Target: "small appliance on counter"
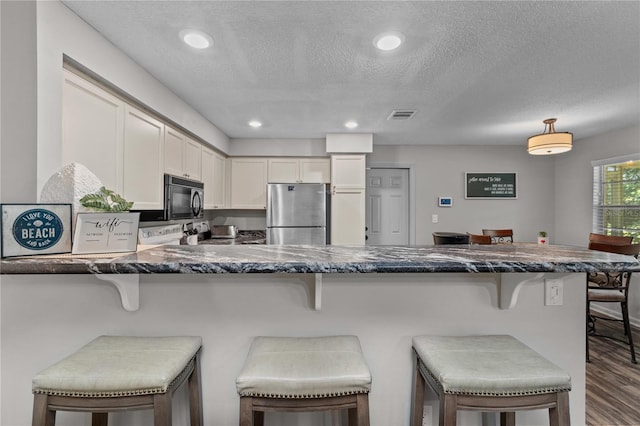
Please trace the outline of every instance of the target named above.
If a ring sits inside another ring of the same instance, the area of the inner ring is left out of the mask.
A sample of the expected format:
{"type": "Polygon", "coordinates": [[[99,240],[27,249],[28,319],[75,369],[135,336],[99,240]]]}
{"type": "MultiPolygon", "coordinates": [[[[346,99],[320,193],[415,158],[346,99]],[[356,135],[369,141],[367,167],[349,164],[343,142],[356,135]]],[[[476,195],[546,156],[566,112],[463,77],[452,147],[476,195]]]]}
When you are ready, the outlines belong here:
{"type": "Polygon", "coordinates": [[[214,225],[211,234],[211,238],[227,238],[231,239],[236,238],[238,231],[236,225],[214,225]]]}

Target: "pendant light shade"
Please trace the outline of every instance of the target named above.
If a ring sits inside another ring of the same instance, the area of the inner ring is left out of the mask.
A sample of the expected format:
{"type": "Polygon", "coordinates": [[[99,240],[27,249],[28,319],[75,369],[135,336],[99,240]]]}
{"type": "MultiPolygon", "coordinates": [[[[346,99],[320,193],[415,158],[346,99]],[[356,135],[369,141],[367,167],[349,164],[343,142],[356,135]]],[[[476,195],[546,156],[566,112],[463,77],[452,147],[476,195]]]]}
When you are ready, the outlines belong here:
{"type": "Polygon", "coordinates": [[[528,153],[534,155],[548,155],[561,153],[569,151],[572,149],[572,141],[573,137],[572,133],[566,132],[555,132],[554,124],[556,121],[555,117],[542,121],[545,125],[543,133],[533,136],[528,139],[528,153]]]}

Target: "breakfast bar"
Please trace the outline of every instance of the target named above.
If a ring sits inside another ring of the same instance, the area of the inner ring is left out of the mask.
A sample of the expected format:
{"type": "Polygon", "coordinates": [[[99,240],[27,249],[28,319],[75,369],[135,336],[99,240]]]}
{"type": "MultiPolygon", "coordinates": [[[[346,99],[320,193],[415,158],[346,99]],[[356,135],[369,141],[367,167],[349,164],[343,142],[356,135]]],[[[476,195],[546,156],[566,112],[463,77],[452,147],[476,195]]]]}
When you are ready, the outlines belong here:
{"type": "MultiPolygon", "coordinates": [[[[1,263],[3,363],[16,367],[3,372],[3,391],[18,394],[20,403],[2,410],[9,424],[29,424],[31,412],[31,378],[36,372],[100,335],[197,335],[203,337],[202,372],[204,423],[210,425],[236,425],[239,402],[234,382],[253,337],[263,335],[285,336],[358,335],[372,374],[370,408],[372,425],[406,425],[409,421],[412,366],[411,336],[429,334],[469,335],[480,334],[512,334],[571,374],[570,403],[572,424],[584,424],[585,381],[584,352],[585,273],[593,271],[640,271],[640,262],[630,257],[572,247],[518,243],[511,245],[471,246],[295,246],[233,245],[160,246],[114,256],[88,255],[84,257],[60,255],[3,259],[1,263]],[[559,305],[545,305],[544,282],[549,279],[561,279],[563,294],[559,305]]],[[[266,413],[270,424],[340,424],[338,413],[266,413]]],[[[150,423],[149,412],[115,414],[111,420],[113,425],[150,423]]],[[[518,413],[518,424],[546,424],[545,410],[518,413]]],[[[188,424],[186,396],[174,406],[174,424],[188,424]]],[[[436,424],[437,404],[427,396],[424,424],[436,424]]],[[[458,424],[478,424],[480,414],[465,411],[458,424]]]]}

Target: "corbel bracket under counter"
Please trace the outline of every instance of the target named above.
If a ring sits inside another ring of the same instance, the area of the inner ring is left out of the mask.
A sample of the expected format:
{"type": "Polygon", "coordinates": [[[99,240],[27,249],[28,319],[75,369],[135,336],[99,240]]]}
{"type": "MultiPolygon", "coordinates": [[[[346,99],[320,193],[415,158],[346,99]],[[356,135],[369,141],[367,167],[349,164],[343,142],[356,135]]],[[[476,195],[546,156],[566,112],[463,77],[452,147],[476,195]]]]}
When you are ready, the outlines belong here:
{"type": "Polygon", "coordinates": [[[525,284],[529,284],[544,281],[545,272],[537,272],[533,273],[529,272],[524,273],[521,272],[517,273],[500,273],[492,274],[498,288],[498,304],[500,309],[506,310],[514,308],[517,303],[520,291],[525,284]]]}
{"type": "Polygon", "coordinates": [[[125,310],[131,312],[137,311],[139,308],[139,274],[95,274],[94,276],[99,279],[109,282],[115,286],[119,293],[122,305],[125,310]]]}

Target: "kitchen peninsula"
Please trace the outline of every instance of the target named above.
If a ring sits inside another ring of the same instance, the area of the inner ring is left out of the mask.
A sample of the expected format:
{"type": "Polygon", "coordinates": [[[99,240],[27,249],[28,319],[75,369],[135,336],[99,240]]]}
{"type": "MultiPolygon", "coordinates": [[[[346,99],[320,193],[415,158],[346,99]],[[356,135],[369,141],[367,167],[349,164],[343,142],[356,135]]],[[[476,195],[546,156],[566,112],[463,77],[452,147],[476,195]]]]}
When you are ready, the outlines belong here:
{"type": "MultiPolygon", "coordinates": [[[[541,246],[532,244],[484,246],[276,246],[250,245],[162,246],[116,257],[90,257],[60,256],[5,259],[1,262],[2,286],[3,357],[16,366],[8,374],[21,403],[3,409],[7,424],[26,424],[30,422],[31,405],[30,379],[38,370],[102,334],[153,335],[197,334],[203,337],[203,383],[205,424],[226,426],[237,424],[238,398],[235,392],[235,378],[254,335],[308,336],[338,334],[358,334],[372,373],[371,424],[380,426],[408,424],[411,382],[411,336],[419,334],[512,334],[569,372],[572,376],[571,413],[573,424],[584,424],[585,377],[584,356],[585,271],[640,271],[640,263],[634,258],[564,246],[541,246]],[[125,312],[113,287],[94,277],[116,278],[139,276],[139,309],[125,312]],[[544,306],[544,279],[563,279],[563,306],[544,306]],[[314,303],[308,301],[321,296],[322,304],[314,303]]],[[[301,423],[312,425],[336,424],[336,414],[268,414],[271,423],[286,425],[301,423]]],[[[124,413],[113,416],[114,425],[149,422],[148,414],[124,413]],[[130,420],[137,415],[145,419],[130,420]]],[[[546,424],[543,410],[518,414],[518,424],[546,424]]],[[[175,425],[187,424],[186,403],[182,400],[174,410],[175,425]]],[[[477,424],[479,413],[464,412],[461,424],[477,424]]],[[[75,425],[72,414],[62,413],[58,416],[75,425]]],[[[430,401],[432,413],[437,409],[430,401]]]]}

